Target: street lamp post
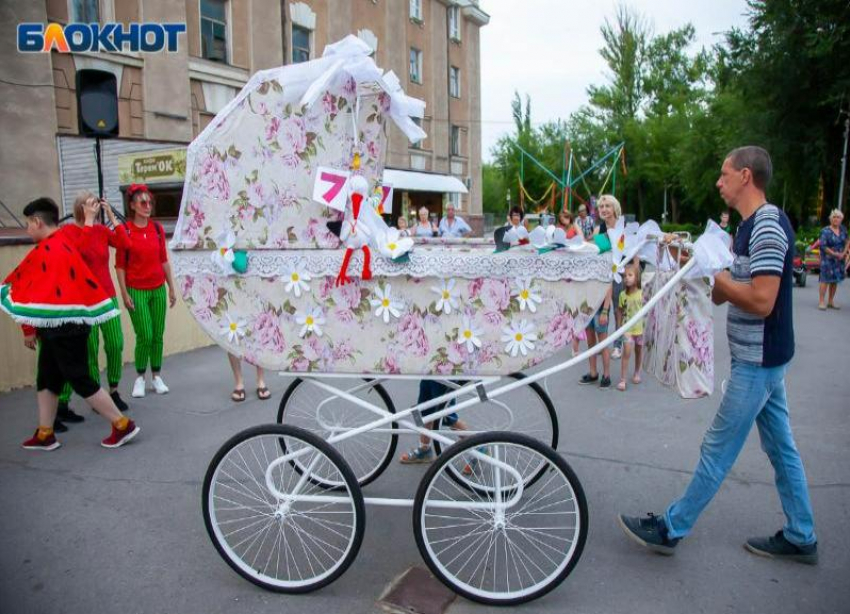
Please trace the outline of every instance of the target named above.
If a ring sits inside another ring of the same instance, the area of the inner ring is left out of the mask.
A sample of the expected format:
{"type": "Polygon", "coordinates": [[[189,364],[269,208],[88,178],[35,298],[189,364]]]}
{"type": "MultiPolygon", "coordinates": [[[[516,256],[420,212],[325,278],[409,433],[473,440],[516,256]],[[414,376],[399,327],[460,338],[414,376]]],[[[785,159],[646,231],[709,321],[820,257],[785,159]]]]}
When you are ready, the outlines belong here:
{"type": "Polygon", "coordinates": [[[838,199],[838,209],[843,212],[843,199],[847,161],[848,143],[848,137],[850,137],[850,113],[845,112],[848,116],[845,122],[845,126],[844,143],[840,179],[838,199]]]}

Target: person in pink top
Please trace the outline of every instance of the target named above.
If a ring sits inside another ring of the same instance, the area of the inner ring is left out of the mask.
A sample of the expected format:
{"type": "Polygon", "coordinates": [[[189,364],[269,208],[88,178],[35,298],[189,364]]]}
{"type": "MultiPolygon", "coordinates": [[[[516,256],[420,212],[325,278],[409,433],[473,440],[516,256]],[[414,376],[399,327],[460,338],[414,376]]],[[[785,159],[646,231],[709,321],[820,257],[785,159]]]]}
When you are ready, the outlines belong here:
{"type": "MultiPolygon", "coordinates": [[[[114,229],[119,224],[107,200],[99,200],[90,192],[82,192],[76,198],[73,207],[74,223],[62,227],[60,231],[69,238],[76,247],[101,286],[111,298],[116,310],[118,306],[115,288],[111,277],[109,248],[123,249],[129,246],[129,239],[126,233],[118,232],[102,224],[86,225],[85,209],[90,206],[95,212],[104,211],[114,229]]],[[[95,382],[100,382],[99,355],[100,336],[102,336],[107,360],[107,376],[110,394],[117,408],[122,412],[130,409],[117,392],[122,372],[124,339],[119,315],[107,321],[92,327],[88,340],[88,364],[90,373],[95,382]]],[[[72,391],[70,383],[66,383],[60,395],[57,418],[61,422],[80,422],[84,419],[68,407],[72,391]]]]}

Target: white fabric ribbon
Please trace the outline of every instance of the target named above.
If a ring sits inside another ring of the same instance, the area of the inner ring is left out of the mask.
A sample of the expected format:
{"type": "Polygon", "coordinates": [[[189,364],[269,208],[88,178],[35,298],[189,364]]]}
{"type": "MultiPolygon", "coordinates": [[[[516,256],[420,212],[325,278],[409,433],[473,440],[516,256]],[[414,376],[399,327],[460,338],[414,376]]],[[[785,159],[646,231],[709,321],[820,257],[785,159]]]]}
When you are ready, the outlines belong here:
{"type": "Polygon", "coordinates": [[[730,249],[731,237],[713,221],[709,220],[705,231],[695,243],[693,256],[696,261],[695,267],[688,273],[687,278],[708,277],[712,285],[716,274],[732,266],[734,257],[730,249]]]}
{"type": "Polygon", "coordinates": [[[348,35],[339,42],[326,46],[322,58],[335,60],[321,75],[312,82],[301,98],[300,103],[309,107],[313,105],[327,89],[338,74],[344,72],[353,78],[356,83],[375,83],[390,96],[391,101],[389,115],[411,142],[416,143],[428,135],[413,121],[412,117],[423,118],[425,106],[424,101],[407,96],[402,89],[398,78],[391,70],[385,73],[378,67],[370,56],[372,50],[364,41],[353,35],[348,35]]]}

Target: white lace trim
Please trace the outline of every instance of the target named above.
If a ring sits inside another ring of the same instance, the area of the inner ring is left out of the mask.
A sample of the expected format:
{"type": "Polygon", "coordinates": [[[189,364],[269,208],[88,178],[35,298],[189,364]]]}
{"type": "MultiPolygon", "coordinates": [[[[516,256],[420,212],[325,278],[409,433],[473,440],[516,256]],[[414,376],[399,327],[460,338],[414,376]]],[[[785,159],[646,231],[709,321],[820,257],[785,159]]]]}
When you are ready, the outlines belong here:
{"type": "MultiPolygon", "coordinates": [[[[535,252],[516,249],[496,254],[486,250],[427,249],[411,251],[409,262],[398,264],[372,251],[371,266],[373,276],[392,277],[407,275],[417,278],[433,277],[474,279],[482,277],[508,279],[527,277],[549,281],[571,280],[578,281],[594,280],[608,282],[612,279],[610,254],[598,255],[584,255],[558,251],[539,255],[535,252]]],[[[336,276],[341,268],[344,250],[256,250],[248,252],[248,269],[245,275],[267,278],[286,277],[295,267],[315,277],[336,276]]],[[[173,272],[178,276],[208,274],[221,275],[221,270],[211,261],[210,251],[171,251],[173,272]]],[[[351,260],[348,271],[349,276],[357,277],[362,269],[362,252],[358,251],[351,260]]]]}

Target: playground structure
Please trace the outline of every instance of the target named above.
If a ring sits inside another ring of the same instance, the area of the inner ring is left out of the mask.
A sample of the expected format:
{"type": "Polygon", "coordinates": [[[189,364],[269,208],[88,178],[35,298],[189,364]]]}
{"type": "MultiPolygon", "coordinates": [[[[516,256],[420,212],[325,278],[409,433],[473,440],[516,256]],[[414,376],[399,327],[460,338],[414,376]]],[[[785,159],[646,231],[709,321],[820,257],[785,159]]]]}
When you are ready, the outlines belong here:
{"type": "Polygon", "coordinates": [[[593,197],[604,193],[610,182],[611,186],[610,193],[616,196],[617,184],[617,172],[619,166],[623,175],[627,174],[625,162],[625,143],[621,142],[608,150],[600,157],[592,162],[586,170],[582,170],[569,142],[565,140],[562,170],[560,177],[528,151],[518,144],[513,145],[518,149],[520,156],[520,169],[518,178],[519,194],[519,206],[524,212],[539,215],[547,212],[556,213],[555,203],[560,202],[560,210],[572,210],[573,197],[582,204],[588,205],[589,213],[593,214],[593,197]],[[529,193],[526,186],[525,167],[526,159],[552,180],[542,197],[535,198],[529,193]],[[606,164],[611,164],[604,173],[604,179],[599,190],[594,192],[587,184],[587,178],[595,171],[606,164]],[[576,188],[580,183],[588,195],[587,199],[583,198],[576,188]],[[526,202],[532,203],[532,210],[527,206],[526,202]]]}

